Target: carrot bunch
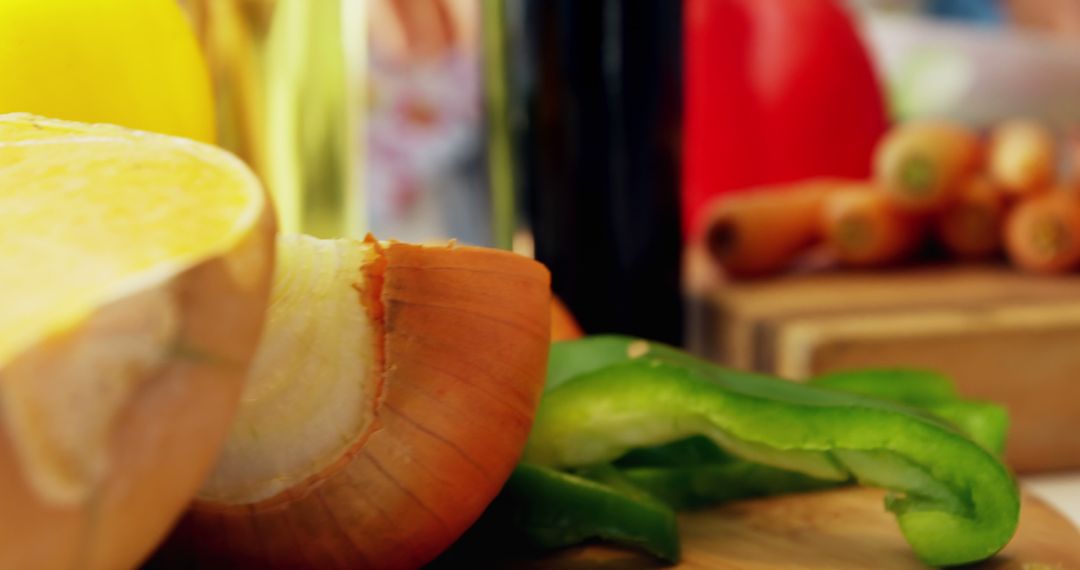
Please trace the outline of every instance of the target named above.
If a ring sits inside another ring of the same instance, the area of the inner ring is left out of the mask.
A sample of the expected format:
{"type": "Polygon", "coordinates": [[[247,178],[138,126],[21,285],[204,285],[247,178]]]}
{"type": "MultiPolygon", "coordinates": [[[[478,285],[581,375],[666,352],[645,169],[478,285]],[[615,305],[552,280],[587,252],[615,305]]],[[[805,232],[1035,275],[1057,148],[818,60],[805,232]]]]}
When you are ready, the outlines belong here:
{"type": "Polygon", "coordinates": [[[1080,197],[1056,181],[1057,151],[1053,134],[1037,122],[1017,119],[998,124],[984,137],[967,127],[940,121],[911,122],[894,127],[879,143],[874,155],[873,176],[869,181],[818,179],[717,200],[707,211],[699,226],[698,245],[732,277],[756,277],[780,272],[811,250],[823,251],[843,266],[878,267],[910,260],[930,242],[959,259],[987,259],[1004,252],[1013,264],[1024,270],[1055,274],[1080,267],[1080,197]]]}

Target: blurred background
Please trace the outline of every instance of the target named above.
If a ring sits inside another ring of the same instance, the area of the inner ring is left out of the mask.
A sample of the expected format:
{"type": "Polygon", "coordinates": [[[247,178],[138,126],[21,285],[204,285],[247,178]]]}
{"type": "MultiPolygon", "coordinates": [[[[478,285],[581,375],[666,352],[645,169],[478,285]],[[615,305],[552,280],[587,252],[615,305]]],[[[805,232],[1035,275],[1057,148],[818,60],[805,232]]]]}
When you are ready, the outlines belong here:
{"type": "MultiPolygon", "coordinates": [[[[248,160],[274,189],[287,226],[319,234],[372,232],[381,237],[415,241],[454,238],[469,243],[514,248],[544,260],[554,271],[555,288],[589,331],[616,330],[680,342],[687,333],[680,292],[685,247],[694,239],[702,209],[717,197],[821,176],[868,179],[875,145],[891,124],[941,117],[983,131],[1012,117],[1038,120],[1066,145],[1071,126],[1080,118],[1080,5],[1067,0],[815,0],[808,2],[607,0],[578,7],[575,2],[522,0],[486,3],[475,0],[184,0],[209,58],[217,97],[220,142],[248,160]]],[[[1068,152],[1055,157],[1067,169],[1068,152]]]]}
{"type": "Polygon", "coordinates": [[[966,395],[1006,402],[1015,421],[1009,459],[1021,472],[1080,468],[1080,390],[1080,199],[1076,195],[1076,134],[1080,119],[1080,3],[1068,0],[526,0],[183,0],[208,58],[216,97],[219,142],[246,158],[273,191],[285,228],[323,235],[363,235],[417,241],[448,239],[515,250],[548,264],[554,289],[587,333],[620,332],[678,344],[729,365],[799,378],[847,367],[900,365],[933,368],[953,375],[966,395]]]}

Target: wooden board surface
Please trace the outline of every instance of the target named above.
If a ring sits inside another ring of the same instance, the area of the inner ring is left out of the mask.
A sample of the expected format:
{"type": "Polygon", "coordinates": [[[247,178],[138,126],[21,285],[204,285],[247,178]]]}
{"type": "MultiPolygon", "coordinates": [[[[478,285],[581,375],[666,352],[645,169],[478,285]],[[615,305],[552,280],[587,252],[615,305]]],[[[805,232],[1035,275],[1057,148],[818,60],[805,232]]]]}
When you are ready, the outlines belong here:
{"type": "Polygon", "coordinates": [[[889,271],[817,273],[719,285],[698,292],[698,308],[688,312],[690,346],[697,352],[726,365],[800,380],[833,370],[901,366],[936,370],[952,377],[965,397],[995,401],[1006,406],[1012,419],[1005,460],[1021,473],[1080,468],[1080,395],[1080,350],[1080,274],[1057,277],[1034,276],[995,266],[911,267],[889,271]]]}
{"type": "Polygon", "coordinates": [[[882,308],[904,308],[970,306],[995,306],[1001,304],[1080,302],[1080,274],[1046,276],[1023,273],[1005,266],[989,265],[949,265],[908,267],[868,271],[829,271],[751,281],[712,284],[697,295],[711,297],[717,304],[738,312],[758,316],[786,316],[796,313],[847,312],[855,310],[878,310],[882,308]]]}
{"type": "MultiPolygon", "coordinates": [[[[741,502],[715,509],[680,515],[680,530],[683,542],[683,561],[677,568],[691,570],[912,570],[926,568],[914,556],[900,533],[893,516],[885,511],[882,504],[883,492],[871,489],[844,489],[832,491],[741,502]]],[[[1080,533],[1061,515],[1036,498],[1025,496],[1019,528],[1012,542],[999,554],[986,562],[968,567],[989,570],[1080,570],[1080,533]]],[[[656,568],[661,566],[652,560],[626,551],[596,546],[568,550],[548,558],[509,565],[513,568],[591,569],[656,568]]]]}

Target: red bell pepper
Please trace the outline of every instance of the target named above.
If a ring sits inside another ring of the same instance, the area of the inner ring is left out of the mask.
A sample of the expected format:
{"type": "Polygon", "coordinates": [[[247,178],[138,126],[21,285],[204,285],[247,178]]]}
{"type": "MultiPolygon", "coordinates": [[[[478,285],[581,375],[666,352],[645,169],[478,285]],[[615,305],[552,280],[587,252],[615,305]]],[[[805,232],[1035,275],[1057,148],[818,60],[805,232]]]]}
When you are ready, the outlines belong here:
{"type": "Polygon", "coordinates": [[[846,11],[831,0],[685,0],[685,104],[683,210],[684,236],[695,235],[702,207],[716,195],[819,176],[858,178],[869,176],[873,146],[888,124],[881,89],[868,56],[846,11]]]}

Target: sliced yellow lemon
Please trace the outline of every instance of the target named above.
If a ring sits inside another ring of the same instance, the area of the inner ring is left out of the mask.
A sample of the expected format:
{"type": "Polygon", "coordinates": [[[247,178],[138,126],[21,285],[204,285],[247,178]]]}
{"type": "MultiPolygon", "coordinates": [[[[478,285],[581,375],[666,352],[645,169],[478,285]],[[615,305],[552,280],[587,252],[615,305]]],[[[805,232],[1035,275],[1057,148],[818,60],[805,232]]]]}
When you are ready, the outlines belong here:
{"type": "Polygon", "coordinates": [[[272,270],[274,224],[264,192],[249,170],[225,151],[185,139],[131,131],[117,127],[63,122],[24,115],[0,115],[0,293],[6,301],[0,304],[0,506],[0,568],[110,568],[135,566],[165,533],[212,466],[235,411],[245,372],[260,334],[272,270]]]}

